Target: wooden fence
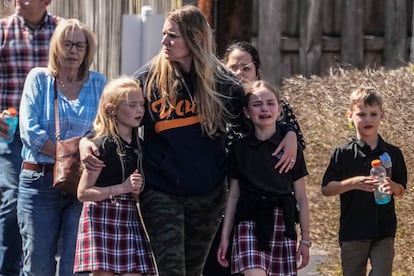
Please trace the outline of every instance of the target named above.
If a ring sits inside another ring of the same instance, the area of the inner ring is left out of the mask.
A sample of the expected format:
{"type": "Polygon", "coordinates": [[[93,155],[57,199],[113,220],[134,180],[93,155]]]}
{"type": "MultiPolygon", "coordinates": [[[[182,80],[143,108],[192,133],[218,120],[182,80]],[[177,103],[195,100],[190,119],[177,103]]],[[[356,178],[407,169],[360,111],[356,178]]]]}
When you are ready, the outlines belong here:
{"type": "Polygon", "coordinates": [[[218,48],[218,54],[222,55],[226,45],[234,40],[249,40],[258,47],[262,59],[265,78],[275,83],[280,84],[282,78],[298,74],[307,76],[324,74],[333,66],[347,66],[355,68],[378,67],[395,68],[407,64],[411,55],[411,62],[414,63],[413,12],[413,0],[229,0],[225,1],[207,0],[199,0],[200,5],[209,16],[210,22],[216,29],[218,48]]]}
{"type": "MultiPolygon", "coordinates": [[[[121,27],[123,14],[139,14],[142,6],[151,5],[156,13],[161,13],[187,3],[196,3],[202,8],[215,30],[219,56],[221,56],[227,44],[235,40],[249,40],[257,45],[262,59],[265,78],[274,83],[279,84],[283,78],[298,74],[307,76],[324,74],[333,66],[348,66],[358,68],[383,66],[393,68],[406,64],[411,60],[414,64],[414,40],[413,31],[414,19],[413,0],[221,0],[181,0],[57,0],[53,0],[48,11],[66,18],[78,18],[92,28],[98,38],[98,51],[93,68],[111,77],[117,76],[120,71],[121,27]]],[[[0,0],[3,8],[11,5],[12,0],[0,0]]]]}
{"type": "MultiPolygon", "coordinates": [[[[407,64],[409,60],[413,21],[413,0],[276,0],[259,1],[258,47],[264,64],[265,77],[277,83],[284,77],[299,74],[307,76],[324,74],[333,66],[350,66],[355,68],[376,67],[396,68],[407,64]]],[[[413,47],[411,51],[414,55],[413,47]]]]}

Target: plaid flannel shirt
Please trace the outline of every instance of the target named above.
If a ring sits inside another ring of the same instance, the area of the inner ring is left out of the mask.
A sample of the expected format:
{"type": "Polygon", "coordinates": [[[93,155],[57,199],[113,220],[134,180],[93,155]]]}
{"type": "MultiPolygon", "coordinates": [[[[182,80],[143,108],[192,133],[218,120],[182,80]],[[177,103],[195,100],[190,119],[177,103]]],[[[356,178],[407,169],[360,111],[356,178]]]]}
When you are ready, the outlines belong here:
{"type": "Polygon", "coordinates": [[[10,107],[19,108],[22,93],[25,79],[29,71],[35,67],[46,67],[48,63],[49,45],[51,37],[57,25],[63,19],[46,13],[41,23],[34,28],[30,27],[25,23],[24,19],[16,14],[0,19],[0,111],[10,107]]]}

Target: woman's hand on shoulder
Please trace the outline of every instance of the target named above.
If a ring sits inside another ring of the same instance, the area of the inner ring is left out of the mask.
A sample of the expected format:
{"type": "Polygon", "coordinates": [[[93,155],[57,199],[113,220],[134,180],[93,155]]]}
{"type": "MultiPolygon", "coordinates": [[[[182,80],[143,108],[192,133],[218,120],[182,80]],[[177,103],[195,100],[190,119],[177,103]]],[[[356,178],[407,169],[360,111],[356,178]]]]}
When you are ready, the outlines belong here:
{"type": "Polygon", "coordinates": [[[291,131],[289,131],[285,136],[281,142],[272,155],[277,156],[281,154],[281,156],[279,160],[275,165],[275,169],[279,169],[279,173],[287,172],[294,167],[296,161],[298,144],[297,143],[297,137],[295,132],[291,131]]]}
{"type": "Polygon", "coordinates": [[[94,171],[95,170],[99,170],[106,166],[105,165],[103,161],[97,158],[98,155],[99,157],[99,150],[93,142],[88,139],[88,138],[85,137],[80,140],[79,147],[80,155],[80,159],[84,167],[88,170],[94,171]]]}

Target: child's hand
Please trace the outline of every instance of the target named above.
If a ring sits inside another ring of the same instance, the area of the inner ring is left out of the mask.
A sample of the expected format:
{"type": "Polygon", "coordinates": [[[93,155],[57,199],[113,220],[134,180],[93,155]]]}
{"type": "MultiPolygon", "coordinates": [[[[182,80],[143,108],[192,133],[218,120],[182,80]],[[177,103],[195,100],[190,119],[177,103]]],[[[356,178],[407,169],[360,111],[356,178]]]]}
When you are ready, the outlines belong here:
{"type": "Polygon", "coordinates": [[[223,267],[227,267],[229,266],[229,262],[226,258],[226,256],[228,245],[228,241],[221,239],[217,252],[217,260],[223,267]]]}
{"type": "Polygon", "coordinates": [[[373,178],[369,176],[357,176],[352,179],[355,189],[364,191],[369,192],[373,192],[377,189],[378,183],[378,181],[373,178]]]}
{"type": "Polygon", "coordinates": [[[298,265],[297,269],[299,270],[307,266],[309,262],[310,258],[309,247],[306,245],[300,243],[298,247],[296,255],[296,259],[297,263],[301,262],[300,265],[298,265]]]}
{"type": "Polygon", "coordinates": [[[382,185],[380,191],[384,193],[385,193],[389,195],[392,195],[392,187],[391,182],[389,177],[386,177],[384,181],[383,187],[382,185]]]}
{"type": "Polygon", "coordinates": [[[141,175],[136,169],[130,176],[129,178],[125,180],[123,184],[125,193],[131,193],[134,195],[139,195],[140,192],[143,184],[143,180],[141,175]]]}

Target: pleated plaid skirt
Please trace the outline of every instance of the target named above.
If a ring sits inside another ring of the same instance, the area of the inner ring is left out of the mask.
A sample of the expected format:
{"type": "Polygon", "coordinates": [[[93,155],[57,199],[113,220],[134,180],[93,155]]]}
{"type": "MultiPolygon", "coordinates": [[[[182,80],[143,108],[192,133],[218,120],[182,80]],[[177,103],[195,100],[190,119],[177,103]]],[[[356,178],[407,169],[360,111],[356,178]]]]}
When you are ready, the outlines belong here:
{"type": "Polygon", "coordinates": [[[276,276],[297,275],[296,252],[296,240],[289,239],[284,235],[285,227],[282,210],[276,207],[274,211],[274,219],[275,223],[272,238],[269,242],[270,251],[259,251],[257,239],[254,233],[255,226],[255,222],[251,221],[243,221],[236,225],[233,238],[231,264],[231,273],[240,273],[248,269],[256,268],[263,269],[269,275],[276,276]]]}
{"type": "Polygon", "coordinates": [[[74,273],[90,272],[97,270],[111,271],[116,274],[127,273],[140,273],[143,275],[157,275],[157,271],[153,254],[145,231],[141,221],[135,199],[130,195],[121,195],[116,198],[116,203],[108,199],[100,202],[84,202],[79,224],[75,257],[74,268],[74,273]]]}

